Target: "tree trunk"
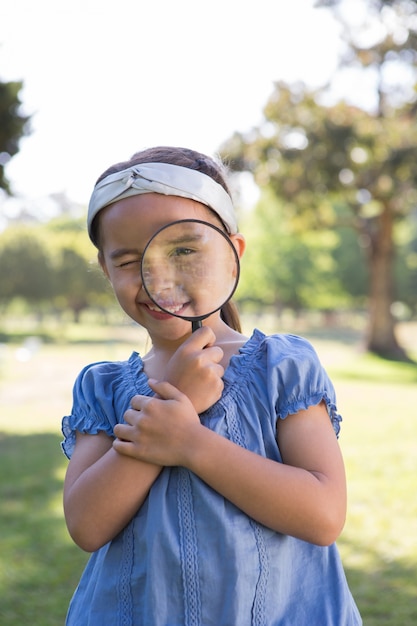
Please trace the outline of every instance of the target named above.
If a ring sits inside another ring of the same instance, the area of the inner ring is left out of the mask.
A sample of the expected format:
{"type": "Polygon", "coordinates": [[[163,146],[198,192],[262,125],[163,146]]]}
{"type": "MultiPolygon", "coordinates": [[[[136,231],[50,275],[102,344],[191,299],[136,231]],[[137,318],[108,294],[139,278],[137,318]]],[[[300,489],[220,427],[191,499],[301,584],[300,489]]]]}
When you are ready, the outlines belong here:
{"type": "Polygon", "coordinates": [[[392,304],[394,300],[393,275],[394,250],[393,229],[393,215],[388,204],[378,217],[369,220],[367,233],[370,238],[369,268],[370,272],[369,309],[368,329],[366,340],[366,346],[367,350],[388,359],[399,360],[409,360],[403,348],[398,343],[395,332],[396,323],[391,311],[392,304]]]}

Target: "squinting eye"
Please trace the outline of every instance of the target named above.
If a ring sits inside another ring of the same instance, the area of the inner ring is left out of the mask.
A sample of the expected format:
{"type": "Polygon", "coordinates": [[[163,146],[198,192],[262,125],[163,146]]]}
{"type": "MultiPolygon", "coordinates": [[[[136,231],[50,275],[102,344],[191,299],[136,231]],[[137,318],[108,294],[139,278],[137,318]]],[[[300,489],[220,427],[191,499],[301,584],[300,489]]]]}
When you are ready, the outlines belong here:
{"type": "Polygon", "coordinates": [[[136,260],[131,260],[120,263],[118,267],[126,267],[132,265],[138,264],[140,263],[140,259],[134,259],[136,260]]]}

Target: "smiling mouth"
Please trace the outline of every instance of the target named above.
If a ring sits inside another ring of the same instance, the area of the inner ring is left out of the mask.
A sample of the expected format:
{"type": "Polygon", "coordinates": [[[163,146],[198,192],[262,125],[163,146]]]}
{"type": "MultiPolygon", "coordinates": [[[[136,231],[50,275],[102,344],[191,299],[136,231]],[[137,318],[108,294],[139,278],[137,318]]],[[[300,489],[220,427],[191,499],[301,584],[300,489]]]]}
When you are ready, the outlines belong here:
{"type": "Polygon", "coordinates": [[[186,303],[173,305],[172,304],[168,305],[163,305],[163,309],[155,304],[152,304],[148,303],[147,306],[151,311],[160,312],[166,311],[170,313],[175,315],[176,314],[183,309],[186,305],[186,303]]]}

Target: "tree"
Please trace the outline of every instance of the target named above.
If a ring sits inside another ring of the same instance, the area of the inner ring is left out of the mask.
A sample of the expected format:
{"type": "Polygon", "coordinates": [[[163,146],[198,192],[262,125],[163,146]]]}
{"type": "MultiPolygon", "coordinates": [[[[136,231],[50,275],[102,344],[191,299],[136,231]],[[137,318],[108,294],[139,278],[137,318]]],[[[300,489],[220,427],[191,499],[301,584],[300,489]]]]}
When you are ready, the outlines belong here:
{"type": "MultiPolygon", "coordinates": [[[[374,16],[386,25],[379,39],[371,44],[346,28],[345,35],[348,46],[343,62],[360,67],[373,67],[378,77],[376,92],[377,108],[369,111],[343,101],[333,104],[325,104],[324,95],[330,100],[327,88],[313,90],[301,85],[288,85],[278,82],[264,110],[265,121],[260,127],[245,134],[237,133],[222,146],[221,152],[233,171],[252,171],[260,187],[268,186],[283,201],[294,220],[303,220],[303,228],[335,227],[339,223],[354,227],[367,251],[369,278],[369,324],[366,343],[369,350],[386,357],[401,359],[407,358],[396,337],[392,306],[394,299],[395,225],[408,217],[417,203],[417,135],[415,94],[404,84],[402,91],[395,89],[385,76],[393,59],[413,70],[417,69],[416,20],[407,20],[412,12],[416,18],[417,6],[407,0],[388,2],[373,0],[370,4],[373,10],[379,7],[380,13],[374,16]],[[396,17],[395,21],[386,19],[387,10],[396,17]]],[[[340,9],[344,3],[330,0],[322,4],[340,9]]]]}
{"type": "Polygon", "coordinates": [[[82,311],[91,307],[112,304],[114,299],[96,259],[96,252],[86,236],[84,219],[75,219],[66,215],[62,215],[50,221],[44,228],[51,242],[50,251],[53,262],[55,278],[54,300],[57,310],[68,309],[72,311],[76,323],[80,322],[80,315],[82,311]]]}
{"type": "Polygon", "coordinates": [[[402,224],[400,233],[401,243],[395,269],[395,277],[399,292],[399,302],[397,306],[399,314],[404,317],[413,316],[417,316],[417,206],[415,210],[411,215],[410,219],[402,224]]]}
{"type": "Polygon", "coordinates": [[[43,238],[32,230],[25,227],[16,227],[3,232],[0,243],[0,301],[4,306],[13,299],[19,297],[26,301],[31,308],[38,307],[49,300],[53,296],[54,274],[51,262],[43,238]]]}
{"type": "Polygon", "coordinates": [[[20,111],[21,103],[19,97],[19,93],[23,86],[23,82],[9,82],[5,83],[0,81],[0,188],[10,194],[10,189],[9,182],[6,178],[4,168],[7,163],[19,150],[19,142],[22,137],[30,133],[28,123],[30,118],[22,115],[20,111]]]}
{"type": "Polygon", "coordinates": [[[30,226],[16,225],[10,226],[0,234],[0,305],[6,307],[17,297],[26,302],[30,308],[40,312],[47,307],[56,312],[71,309],[75,322],[79,321],[81,312],[86,308],[112,305],[114,301],[113,295],[96,261],[92,262],[93,247],[88,242],[83,221],[70,218],[59,218],[44,225],[38,224],[30,226]]]}
{"type": "Polygon", "coordinates": [[[339,234],[329,231],[315,232],[300,230],[285,216],[285,207],[271,190],[265,189],[255,210],[241,219],[242,229],[247,239],[248,247],[242,261],[242,271],[237,298],[242,305],[252,302],[256,304],[271,305],[278,314],[286,308],[297,312],[314,308],[329,309],[345,303],[349,298],[342,286],[339,273],[334,260],[334,255],[339,245],[339,234]]]}
{"type": "Polygon", "coordinates": [[[59,252],[59,258],[58,265],[55,270],[57,287],[55,294],[55,298],[56,302],[61,302],[64,307],[70,309],[73,314],[75,323],[79,323],[82,311],[94,305],[95,301],[99,300],[101,295],[106,292],[106,283],[102,274],[97,268],[94,270],[86,258],[77,250],[71,247],[64,247],[59,252]]]}

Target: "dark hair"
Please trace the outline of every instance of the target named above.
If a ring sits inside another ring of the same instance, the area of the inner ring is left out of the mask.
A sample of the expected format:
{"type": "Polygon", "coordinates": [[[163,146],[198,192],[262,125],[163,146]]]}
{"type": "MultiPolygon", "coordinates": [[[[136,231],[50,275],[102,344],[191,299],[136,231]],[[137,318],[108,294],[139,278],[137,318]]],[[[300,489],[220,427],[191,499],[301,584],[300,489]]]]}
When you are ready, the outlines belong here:
{"type": "MultiPolygon", "coordinates": [[[[117,163],[109,167],[97,180],[96,184],[111,174],[121,171],[135,165],[142,163],[166,163],[180,166],[199,171],[209,176],[224,188],[230,196],[230,192],[225,179],[226,173],[224,165],[203,154],[188,148],[163,146],[149,148],[134,154],[129,160],[117,163]]],[[[226,324],[241,333],[241,325],[237,309],[235,305],[232,301],[228,301],[221,309],[221,317],[226,324]]],[[[97,214],[91,225],[91,237],[100,250],[99,242],[100,240],[99,233],[99,222],[97,214]]],[[[220,217],[216,214],[217,218],[221,221],[220,217]]],[[[228,230],[223,223],[226,231],[228,230]]]]}

